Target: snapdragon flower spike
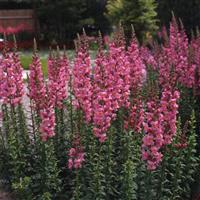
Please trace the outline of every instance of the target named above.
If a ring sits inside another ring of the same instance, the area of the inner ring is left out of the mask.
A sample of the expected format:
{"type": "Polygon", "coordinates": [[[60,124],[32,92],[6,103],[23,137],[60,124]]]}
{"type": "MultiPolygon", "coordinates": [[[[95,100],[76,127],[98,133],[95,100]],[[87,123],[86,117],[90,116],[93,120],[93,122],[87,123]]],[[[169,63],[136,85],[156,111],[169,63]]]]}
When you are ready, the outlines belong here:
{"type": "Polygon", "coordinates": [[[0,94],[3,101],[3,103],[8,104],[15,106],[21,104],[22,98],[24,93],[23,90],[23,89],[22,68],[17,55],[12,53],[7,54],[3,59],[2,58],[0,69],[1,78],[0,87],[1,90],[0,94]]]}
{"type": "Polygon", "coordinates": [[[15,80],[16,88],[17,92],[16,90],[16,96],[17,94],[18,98],[17,104],[21,104],[22,102],[22,98],[24,94],[24,89],[23,74],[23,69],[21,64],[20,61],[18,53],[14,52],[13,55],[14,68],[15,72],[15,80]]]}
{"type": "Polygon", "coordinates": [[[161,55],[160,63],[160,67],[161,85],[164,81],[166,83],[168,82],[172,82],[175,86],[178,82],[185,86],[189,88],[190,88],[194,86],[195,78],[194,80],[195,65],[190,62],[189,61],[189,45],[187,37],[184,30],[183,25],[179,31],[179,29],[175,18],[173,17],[172,21],[170,25],[170,29],[169,44],[164,47],[163,48],[163,52],[161,55]],[[164,66],[162,62],[168,63],[168,64],[164,66]],[[164,80],[167,76],[168,80],[164,80]],[[164,59],[168,59],[165,62],[164,59]],[[164,74],[166,73],[167,75],[164,74]]]}
{"type": "Polygon", "coordinates": [[[111,120],[113,119],[114,115],[113,116],[114,112],[112,105],[112,97],[110,93],[109,92],[109,88],[107,82],[109,78],[108,74],[106,72],[106,68],[108,60],[107,59],[105,54],[100,49],[96,59],[95,62],[94,70],[93,89],[93,123],[94,127],[93,129],[94,135],[98,138],[100,142],[104,142],[107,138],[106,132],[110,126],[111,124],[111,120]]]}
{"type": "Polygon", "coordinates": [[[176,91],[173,91],[169,88],[165,88],[163,92],[162,91],[161,104],[161,108],[163,115],[163,145],[166,145],[171,143],[173,138],[174,135],[175,137],[176,131],[176,126],[178,109],[178,105],[177,101],[178,101],[180,96],[179,91],[175,90],[176,91]]]}
{"type": "Polygon", "coordinates": [[[154,170],[158,166],[162,159],[162,154],[160,151],[162,147],[171,143],[176,133],[176,125],[178,109],[178,104],[177,102],[180,97],[179,91],[175,90],[172,90],[174,89],[169,87],[163,89],[161,99],[159,102],[153,101],[148,102],[147,105],[147,111],[145,114],[145,121],[143,124],[145,135],[143,139],[142,152],[142,156],[143,160],[147,161],[147,166],[149,170],[154,170]]]}
{"type": "Polygon", "coordinates": [[[136,133],[141,133],[144,121],[145,112],[144,111],[143,103],[141,99],[136,99],[133,104],[130,110],[130,113],[128,121],[129,121],[129,124],[128,124],[131,129],[136,133]]]}
{"type": "Polygon", "coordinates": [[[80,140],[80,136],[76,136],[73,142],[72,147],[69,151],[68,154],[69,159],[68,160],[68,168],[71,169],[75,168],[76,170],[80,168],[82,168],[83,163],[85,160],[85,154],[83,149],[83,145],[82,147],[80,140]]]}
{"type": "MultiPolygon", "coordinates": [[[[41,64],[39,56],[34,52],[32,62],[30,65],[30,71],[28,87],[29,89],[29,93],[28,95],[34,104],[34,109],[38,112],[43,108],[45,103],[44,101],[46,94],[46,90],[43,76],[41,64]]],[[[35,49],[34,51],[36,51],[36,42],[35,45],[35,49]]]]}
{"type": "Polygon", "coordinates": [[[191,61],[193,61],[196,67],[195,70],[195,87],[196,91],[194,92],[198,92],[200,87],[200,37],[198,34],[197,37],[192,39],[191,44],[191,52],[192,52],[190,57],[194,60],[191,61]]]}
{"type": "Polygon", "coordinates": [[[162,130],[163,116],[162,111],[158,102],[152,100],[147,103],[147,110],[145,118],[145,122],[143,124],[145,135],[143,138],[142,143],[143,141],[142,148],[142,159],[147,162],[147,168],[150,170],[155,170],[160,163],[162,159],[163,155],[160,151],[161,148],[163,144],[163,128],[162,130]]]}
{"type": "Polygon", "coordinates": [[[69,77],[68,72],[68,61],[66,57],[61,58],[60,56],[56,56],[58,57],[53,59],[51,55],[48,60],[48,75],[49,79],[48,80],[48,87],[49,95],[50,95],[53,102],[54,106],[60,108],[58,109],[62,109],[64,100],[67,98],[67,86],[69,77]]]}
{"type": "MultiPolygon", "coordinates": [[[[140,49],[140,55],[141,59],[146,66],[150,66],[152,69],[157,70],[158,66],[157,62],[156,55],[153,54],[153,51],[152,51],[146,47],[145,46],[141,46],[140,49]]],[[[143,68],[143,72],[145,70],[144,66],[143,68]]]]}
{"type": "Polygon", "coordinates": [[[109,128],[111,124],[111,121],[115,119],[117,112],[119,108],[124,107],[128,108],[130,104],[129,100],[130,92],[130,65],[127,54],[125,48],[122,35],[118,34],[117,37],[120,40],[115,40],[109,44],[109,50],[108,54],[104,54],[101,50],[102,43],[100,46],[100,50],[95,61],[94,71],[93,88],[93,122],[94,126],[93,130],[95,135],[99,140],[100,142],[104,142],[107,138],[106,133],[109,128]]]}
{"type": "Polygon", "coordinates": [[[54,107],[51,102],[52,101],[47,98],[49,97],[46,97],[45,105],[40,111],[40,117],[41,121],[39,129],[41,133],[41,138],[44,142],[48,140],[48,138],[55,136],[55,118],[54,107]]]}
{"type": "Polygon", "coordinates": [[[108,78],[107,82],[110,94],[112,95],[112,105],[114,110],[117,111],[119,108],[124,107],[128,108],[130,104],[129,98],[130,94],[130,63],[124,46],[118,46],[117,43],[113,42],[109,45],[109,49],[108,62],[106,68],[108,74],[108,78]]]}
{"type": "Polygon", "coordinates": [[[159,79],[160,85],[165,88],[166,87],[171,87],[175,88],[177,83],[177,76],[174,68],[171,62],[171,57],[170,48],[164,47],[163,46],[162,51],[160,54],[159,61],[159,79]]]}
{"type": "Polygon", "coordinates": [[[128,55],[130,71],[130,87],[133,93],[136,92],[137,89],[142,87],[142,82],[143,84],[144,79],[146,79],[145,75],[146,71],[145,66],[141,58],[139,49],[137,40],[134,33],[134,29],[131,43],[129,47],[128,48],[128,55]]]}
{"type": "Polygon", "coordinates": [[[63,56],[61,60],[62,64],[60,65],[64,66],[65,70],[65,78],[68,82],[69,81],[70,73],[70,65],[69,60],[67,56],[66,49],[65,45],[64,47],[64,51],[63,56]]]}
{"type": "Polygon", "coordinates": [[[75,97],[76,104],[83,110],[86,122],[88,123],[91,121],[92,115],[92,94],[93,92],[91,78],[91,63],[89,54],[85,42],[83,42],[79,47],[75,60],[73,69],[72,73],[73,77],[72,83],[73,93],[75,97]]]}
{"type": "Polygon", "coordinates": [[[4,77],[5,79],[4,69],[2,63],[3,65],[3,60],[4,59],[0,58],[0,98],[1,102],[4,94],[3,89],[4,77]]]}
{"type": "Polygon", "coordinates": [[[14,68],[15,68],[16,77],[15,77],[17,89],[17,95],[18,95],[20,99],[21,97],[20,101],[20,103],[24,94],[24,89],[23,74],[23,68],[20,61],[19,55],[17,51],[17,42],[15,36],[16,35],[13,35],[14,45],[14,51],[12,57],[13,57],[13,61],[15,66],[14,68]]]}

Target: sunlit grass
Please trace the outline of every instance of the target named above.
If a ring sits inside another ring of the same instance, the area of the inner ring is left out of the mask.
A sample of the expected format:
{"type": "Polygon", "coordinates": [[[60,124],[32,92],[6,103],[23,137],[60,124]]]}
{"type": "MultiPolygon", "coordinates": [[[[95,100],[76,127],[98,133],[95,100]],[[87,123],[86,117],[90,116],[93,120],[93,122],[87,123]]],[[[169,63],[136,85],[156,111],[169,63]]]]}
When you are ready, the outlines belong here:
{"type": "MultiPolygon", "coordinates": [[[[22,66],[24,70],[29,70],[29,65],[31,64],[32,60],[32,56],[30,55],[21,55],[20,58],[22,66]]],[[[41,59],[42,69],[44,76],[47,76],[47,59],[43,57],[41,59]]]]}

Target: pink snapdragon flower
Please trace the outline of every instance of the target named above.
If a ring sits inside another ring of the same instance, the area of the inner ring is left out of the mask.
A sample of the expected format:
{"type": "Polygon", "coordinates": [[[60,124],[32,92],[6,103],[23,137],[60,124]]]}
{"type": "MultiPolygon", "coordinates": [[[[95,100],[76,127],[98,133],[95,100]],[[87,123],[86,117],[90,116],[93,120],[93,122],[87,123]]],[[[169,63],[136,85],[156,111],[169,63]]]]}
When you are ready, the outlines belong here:
{"type": "Polygon", "coordinates": [[[48,138],[50,138],[54,136],[55,136],[55,117],[54,108],[50,101],[48,102],[50,103],[46,102],[45,107],[40,111],[40,115],[41,121],[40,126],[41,138],[43,142],[44,140],[44,142],[48,140],[48,138]]]}
{"type": "Polygon", "coordinates": [[[67,94],[67,87],[69,79],[69,65],[68,60],[66,56],[65,56],[61,58],[55,58],[49,57],[48,60],[48,90],[54,105],[60,109],[62,109],[64,100],[66,100],[68,95],[67,94]]]}
{"type": "Polygon", "coordinates": [[[39,127],[39,129],[41,133],[41,137],[42,141],[47,141],[47,140],[55,135],[55,130],[54,132],[55,126],[55,116],[53,103],[53,99],[52,97],[47,91],[42,72],[41,64],[40,59],[35,53],[33,56],[33,61],[31,65],[30,66],[30,74],[28,86],[29,88],[29,92],[28,96],[29,96],[33,103],[34,109],[36,110],[41,121],[39,127]]]}
{"type": "Polygon", "coordinates": [[[75,60],[72,75],[73,73],[73,78],[72,83],[73,91],[75,98],[75,104],[77,105],[83,110],[85,117],[86,122],[88,123],[91,121],[92,115],[92,97],[93,89],[92,91],[91,72],[91,63],[89,54],[87,50],[84,46],[82,47],[80,47],[77,53],[75,60]]]}
{"type": "Polygon", "coordinates": [[[197,92],[199,95],[200,81],[200,36],[198,35],[197,37],[192,39],[190,49],[190,54],[191,52],[190,56],[192,60],[196,67],[195,68],[195,87],[196,91],[194,92],[197,92]]]}
{"type": "Polygon", "coordinates": [[[68,168],[71,169],[74,167],[76,169],[82,168],[83,163],[85,160],[85,154],[83,150],[83,146],[81,144],[79,135],[78,137],[77,135],[73,142],[72,146],[74,147],[70,148],[68,155],[69,156],[68,163],[68,168]]]}
{"type": "MultiPolygon", "coordinates": [[[[142,58],[140,54],[140,49],[139,51],[138,43],[135,37],[133,37],[132,41],[129,47],[128,48],[128,57],[130,64],[130,85],[132,92],[134,92],[135,93],[137,89],[142,87],[142,83],[145,81],[146,77],[146,71],[145,66],[142,60],[142,58]]],[[[144,53],[144,50],[143,51],[144,53]]]]}
{"type": "Polygon", "coordinates": [[[160,101],[151,101],[147,103],[147,110],[145,114],[145,120],[143,124],[145,135],[143,138],[142,151],[142,158],[147,162],[147,166],[149,170],[154,170],[159,164],[162,160],[162,156],[161,149],[166,145],[171,143],[176,133],[176,125],[178,109],[178,104],[177,102],[180,96],[178,91],[171,88],[164,88],[162,94],[160,101]]]}
{"type": "Polygon", "coordinates": [[[130,65],[129,58],[126,53],[125,48],[123,45],[119,46],[114,42],[112,42],[109,46],[108,62],[106,68],[108,74],[108,78],[107,83],[110,91],[109,91],[112,96],[114,109],[117,111],[120,107],[124,107],[128,108],[130,104],[129,100],[130,92],[130,86],[131,82],[130,73],[130,65]]]}
{"type": "Polygon", "coordinates": [[[0,96],[2,99],[4,104],[9,104],[15,106],[21,104],[23,95],[24,94],[23,87],[22,68],[17,54],[15,53],[8,53],[2,58],[1,62],[0,69],[1,82],[0,80],[0,96]]]}
{"type": "Polygon", "coordinates": [[[94,71],[93,88],[93,119],[94,129],[93,127],[94,134],[99,140],[100,142],[104,142],[107,137],[106,133],[109,128],[111,124],[112,120],[114,120],[116,116],[116,112],[122,107],[128,108],[130,104],[129,100],[130,92],[130,63],[127,54],[123,45],[115,44],[117,43],[113,42],[109,45],[109,51],[107,55],[102,52],[99,53],[95,61],[94,71]]]}
{"type": "Polygon", "coordinates": [[[142,159],[146,161],[147,163],[147,168],[150,170],[154,170],[160,163],[162,159],[162,154],[160,150],[163,144],[163,132],[162,127],[163,119],[163,115],[158,103],[159,102],[153,101],[149,101],[147,104],[146,120],[143,124],[145,135],[142,141],[143,141],[142,148],[142,159]]]}
{"type": "Polygon", "coordinates": [[[41,64],[40,59],[38,56],[39,55],[34,54],[33,57],[32,64],[30,64],[30,73],[28,85],[29,91],[28,95],[34,104],[34,109],[35,109],[39,112],[44,106],[45,102],[44,101],[46,94],[46,90],[43,76],[41,64]]]}
{"type": "Polygon", "coordinates": [[[100,142],[104,142],[107,138],[106,133],[111,124],[113,110],[111,106],[111,102],[112,98],[108,92],[108,86],[106,83],[107,77],[108,79],[107,74],[105,68],[107,60],[105,56],[102,52],[99,52],[99,53],[95,61],[94,71],[93,88],[93,123],[94,127],[93,129],[94,135],[98,138],[100,142]]]}
{"type": "Polygon", "coordinates": [[[149,66],[153,69],[156,70],[158,66],[157,63],[155,56],[151,50],[144,46],[141,46],[140,49],[140,54],[142,61],[146,64],[144,65],[149,66]]]}
{"type": "Polygon", "coordinates": [[[167,88],[168,87],[170,86],[175,87],[177,83],[181,83],[184,86],[191,88],[194,86],[195,80],[194,76],[195,72],[195,66],[189,59],[189,45],[188,40],[183,27],[179,30],[178,26],[174,17],[171,23],[170,24],[170,29],[169,42],[163,47],[162,52],[160,55],[159,62],[160,81],[161,85],[165,84],[167,88]]]}
{"type": "Polygon", "coordinates": [[[163,93],[162,91],[161,104],[161,108],[163,115],[163,145],[166,145],[171,143],[174,135],[176,134],[176,124],[177,120],[178,106],[177,101],[178,101],[180,96],[179,91],[172,91],[169,89],[164,89],[163,93]]]}
{"type": "Polygon", "coordinates": [[[144,122],[144,118],[145,112],[143,107],[143,103],[142,100],[138,99],[136,99],[132,107],[131,108],[129,118],[129,124],[130,128],[134,130],[134,132],[139,133],[142,131],[142,127],[144,122]]]}

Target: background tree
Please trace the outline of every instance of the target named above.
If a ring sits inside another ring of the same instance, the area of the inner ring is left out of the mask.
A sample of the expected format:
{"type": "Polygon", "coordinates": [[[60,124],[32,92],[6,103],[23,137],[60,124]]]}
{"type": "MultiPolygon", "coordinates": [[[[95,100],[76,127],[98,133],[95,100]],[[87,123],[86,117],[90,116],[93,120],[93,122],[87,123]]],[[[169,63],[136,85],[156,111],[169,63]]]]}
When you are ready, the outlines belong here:
{"type": "Polygon", "coordinates": [[[86,0],[78,0],[74,1],[68,0],[63,0],[57,1],[51,0],[47,0],[43,3],[38,3],[37,8],[37,12],[40,22],[41,28],[41,32],[43,32],[46,36],[48,41],[54,39],[58,41],[60,41],[66,38],[70,39],[73,38],[76,33],[81,27],[84,23],[91,24],[93,24],[93,20],[84,16],[84,15],[86,11],[86,0]]]}
{"type": "Polygon", "coordinates": [[[134,28],[140,39],[142,38],[144,39],[148,34],[146,33],[154,33],[157,28],[157,16],[156,9],[157,5],[155,1],[156,0],[109,0],[107,4],[107,15],[109,19],[110,19],[112,23],[117,24],[121,21],[125,26],[126,27],[130,27],[130,24],[133,24],[134,28]]]}
{"type": "Polygon", "coordinates": [[[84,26],[87,32],[97,31],[97,29],[107,30],[108,25],[108,21],[103,14],[105,9],[106,1],[104,0],[73,0],[75,1],[67,0],[62,0],[58,1],[50,0],[44,1],[37,1],[37,12],[39,19],[42,31],[47,35],[47,39],[50,40],[55,39],[59,41],[71,41],[76,35],[76,33],[81,31],[84,26]]]}

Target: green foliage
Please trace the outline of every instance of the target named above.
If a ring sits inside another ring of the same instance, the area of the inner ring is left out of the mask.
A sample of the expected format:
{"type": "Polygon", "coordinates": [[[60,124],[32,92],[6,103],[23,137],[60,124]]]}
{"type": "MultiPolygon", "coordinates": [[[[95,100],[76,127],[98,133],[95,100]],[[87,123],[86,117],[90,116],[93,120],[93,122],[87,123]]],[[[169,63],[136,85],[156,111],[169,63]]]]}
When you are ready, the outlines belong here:
{"type": "MultiPolygon", "coordinates": [[[[174,200],[190,199],[191,185],[194,181],[194,177],[197,172],[199,159],[196,153],[195,117],[193,111],[187,127],[183,128],[179,119],[178,124],[177,134],[173,142],[162,150],[164,155],[162,164],[156,170],[152,171],[147,170],[145,164],[141,159],[141,144],[142,134],[136,134],[131,131],[125,131],[123,128],[123,111],[120,111],[116,120],[112,125],[108,133],[108,139],[104,144],[100,144],[92,134],[92,128],[84,124],[80,118],[84,117],[73,110],[73,120],[80,120],[80,128],[82,136],[82,142],[85,146],[86,160],[83,168],[75,171],[70,171],[66,168],[67,158],[67,149],[70,148],[70,142],[72,135],[66,125],[71,119],[66,116],[66,122],[63,117],[67,114],[60,111],[55,112],[58,122],[56,130],[63,133],[66,131],[67,135],[58,133],[56,137],[45,143],[41,142],[37,130],[34,144],[30,144],[26,131],[27,131],[24,115],[20,107],[12,114],[13,110],[8,107],[4,109],[5,115],[4,126],[9,126],[5,122],[5,120],[15,120],[15,123],[10,124],[8,131],[8,143],[6,152],[3,145],[3,141],[1,138],[1,151],[9,157],[9,159],[2,155],[1,158],[9,170],[7,173],[11,182],[11,186],[15,193],[18,199],[38,199],[42,200],[61,199],[87,200],[92,199],[104,200],[108,199],[137,200],[174,200]],[[22,134],[18,135],[12,130],[19,130],[22,134]]],[[[78,127],[74,127],[75,132],[78,127]]],[[[3,135],[1,130],[1,137],[3,135]]]]}
{"type": "MultiPolygon", "coordinates": [[[[75,110],[72,106],[72,92],[70,83],[70,96],[69,101],[64,102],[64,109],[55,109],[56,123],[56,136],[50,139],[46,143],[41,141],[39,129],[40,118],[31,110],[32,127],[27,125],[27,119],[24,112],[24,108],[21,105],[17,107],[2,106],[3,116],[2,126],[0,129],[1,138],[0,136],[0,177],[6,180],[16,195],[16,199],[25,200],[55,200],[59,199],[66,200],[70,199],[77,200],[120,200],[189,200],[191,192],[191,185],[194,181],[195,176],[198,172],[200,160],[196,150],[196,123],[195,114],[192,108],[194,103],[192,98],[186,98],[181,103],[181,110],[186,108],[189,101],[190,105],[186,116],[180,112],[183,119],[179,119],[177,123],[177,133],[172,143],[162,148],[163,160],[159,167],[153,171],[147,170],[145,163],[141,158],[141,149],[142,139],[145,133],[134,133],[131,129],[125,130],[124,125],[125,109],[120,109],[107,134],[108,138],[105,143],[101,144],[93,134],[93,126],[84,123],[84,118],[83,113],[79,110],[75,110]],[[81,137],[81,144],[83,145],[85,154],[85,161],[82,168],[69,170],[67,167],[68,155],[68,150],[71,148],[73,139],[77,132],[81,137]]],[[[154,84],[155,74],[150,71],[151,80],[147,80],[150,87],[155,88],[154,84]]],[[[181,90],[186,94],[191,91],[181,90]]]]}
{"type": "Polygon", "coordinates": [[[144,39],[148,37],[148,35],[154,33],[157,28],[157,20],[156,18],[157,14],[155,10],[156,10],[156,6],[157,6],[154,0],[110,0],[107,5],[107,9],[108,11],[107,15],[114,24],[118,24],[120,21],[124,24],[126,29],[130,32],[130,25],[131,23],[134,27],[137,34],[138,32],[139,39],[144,39]]]}
{"type": "Polygon", "coordinates": [[[142,161],[139,162],[139,166],[137,169],[137,180],[138,186],[137,195],[137,199],[161,200],[186,199],[184,200],[190,199],[191,191],[191,183],[194,182],[194,177],[198,170],[199,162],[199,158],[196,154],[196,149],[195,128],[195,124],[194,111],[192,114],[187,133],[187,139],[183,141],[183,131],[179,120],[178,125],[177,135],[172,144],[168,145],[163,151],[164,155],[163,160],[160,166],[156,170],[151,172],[147,171],[142,161]],[[180,146],[185,144],[186,141],[187,146],[180,146]]]}

